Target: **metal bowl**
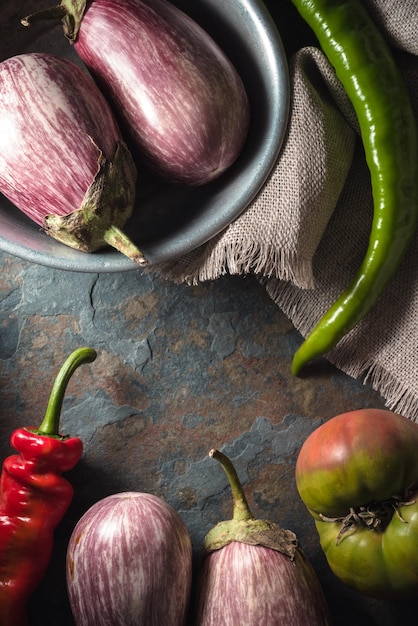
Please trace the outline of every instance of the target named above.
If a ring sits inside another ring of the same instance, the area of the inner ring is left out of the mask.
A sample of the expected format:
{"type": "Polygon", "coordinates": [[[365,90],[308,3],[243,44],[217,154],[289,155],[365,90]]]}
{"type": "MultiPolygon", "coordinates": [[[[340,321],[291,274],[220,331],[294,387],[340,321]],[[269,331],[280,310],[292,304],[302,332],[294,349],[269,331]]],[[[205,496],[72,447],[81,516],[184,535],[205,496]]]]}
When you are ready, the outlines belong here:
{"type": "MultiPolygon", "coordinates": [[[[251,203],[270,173],[278,157],[287,124],[289,104],[289,88],[287,62],[281,39],[275,24],[263,3],[256,0],[230,0],[224,3],[217,0],[174,0],[175,4],[203,26],[219,44],[235,65],[245,84],[251,105],[252,120],[248,138],[242,154],[229,170],[218,179],[204,186],[193,188],[165,183],[158,178],[147,173],[139,172],[136,209],[125,230],[143,252],[151,265],[176,259],[205,243],[224,229],[251,203]]],[[[74,250],[52,239],[0,194],[0,249],[31,262],[64,270],[91,272],[111,272],[132,270],[139,267],[118,252],[110,248],[95,253],[85,253],[74,250]]],[[[63,36],[61,25],[39,24],[26,28],[20,25],[20,18],[39,9],[39,0],[14,3],[0,0],[0,8],[3,18],[0,28],[0,60],[22,52],[41,51],[59,54],[79,63],[74,51],[63,36]]]]}

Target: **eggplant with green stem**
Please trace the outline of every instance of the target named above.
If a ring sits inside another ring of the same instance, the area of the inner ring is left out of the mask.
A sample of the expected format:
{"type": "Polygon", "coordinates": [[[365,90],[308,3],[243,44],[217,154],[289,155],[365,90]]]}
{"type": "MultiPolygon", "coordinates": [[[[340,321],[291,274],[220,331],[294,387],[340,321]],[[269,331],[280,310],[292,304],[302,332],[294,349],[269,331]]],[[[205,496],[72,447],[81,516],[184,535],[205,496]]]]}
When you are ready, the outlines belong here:
{"type": "Polygon", "coordinates": [[[0,190],[11,202],[49,235],[64,244],[81,251],[90,252],[110,245],[141,266],[147,262],[142,253],[122,230],[133,211],[135,196],[137,171],[130,152],[123,139],[115,118],[105,98],[90,76],[78,66],[66,59],[47,53],[26,53],[11,57],[0,63],[0,190]]]}
{"type": "Polygon", "coordinates": [[[200,569],[196,610],[196,626],[205,626],[281,626],[287,624],[294,626],[327,626],[331,624],[328,608],[322,588],[312,566],[300,548],[295,534],[270,521],[255,519],[251,513],[243,490],[234,467],[229,458],[220,451],[212,449],[209,454],[220,462],[226,473],[231,486],[233,498],[233,519],[218,523],[205,537],[205,552],[200,569]]]}
{"type": "Polygon", "coordinates": [[[191,185],[201,185],[217,178],[233,164],[243,149],[250,123],[250,107],[245,87],[234,65],[215,41],[198,23],[172,3],[165,0],[63,0],[59,6],[29,15],[22,21],[25,26],[45,17],[62,18],[65,34],[80,58],[95,78],[118,114],[124,132],[149,165],[170,181],[191,185]]]}

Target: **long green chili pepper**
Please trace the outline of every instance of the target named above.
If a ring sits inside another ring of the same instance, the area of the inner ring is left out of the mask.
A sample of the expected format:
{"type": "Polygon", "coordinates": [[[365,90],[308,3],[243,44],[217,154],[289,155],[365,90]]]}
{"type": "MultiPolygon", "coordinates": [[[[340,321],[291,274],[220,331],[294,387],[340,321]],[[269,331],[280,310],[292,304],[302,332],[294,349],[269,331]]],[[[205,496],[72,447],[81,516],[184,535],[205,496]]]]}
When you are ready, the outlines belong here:
{"type": "Polygon", "coordinates": [[[417,125],[406,88],[386,42],[359,0],[292,0],[302,17],[313,30],[323,51],[333,66],[352,103],[358,118],[367,164],[370,171],[374,206],[374,212],[368,248],[360,268],[351,283],[321,319],[294,355],[292,371],[296,376],[306,363],[332,349],[368,312],[380,296],[399,265],[414,236],[418,211],[418,150],[417,125]]]}

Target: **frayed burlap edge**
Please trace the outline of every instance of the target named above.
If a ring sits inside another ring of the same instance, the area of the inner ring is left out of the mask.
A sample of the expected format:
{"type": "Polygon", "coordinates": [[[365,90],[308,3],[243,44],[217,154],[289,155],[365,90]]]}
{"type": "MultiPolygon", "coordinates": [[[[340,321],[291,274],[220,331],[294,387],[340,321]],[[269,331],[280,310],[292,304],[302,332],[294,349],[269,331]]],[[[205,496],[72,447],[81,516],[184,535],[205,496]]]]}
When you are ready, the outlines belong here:
{"type": "MultiPolygon", "coordinates": [[[[353,344],[345,336],[336,347],[325,356],[329,362],[356,380],[362,380],[364,385],[369,385],[382,396],[386,407],[390,410],[397,412],[414,422],[418,422],[418,403],[416,394],[409,389],[401,380],[372,358],[354,361],[353,356],[353,344]]],[[[292,285],[277,281],[259,277],[259,281],[265,287],[268,294],[271,298],[291,320],[295,328],[305,337],[311,329],[319,320],[321,313],[317,311],[317,319],[313,320],[313,311],[307,311],[305,295],[300,291],[296,291],[292,285]]],[[[350,333],[356,333],[355,329],[350,333]]]]}
{"type": "Polygon", "coordinates": [[[215,280],[226,274],[234,275],[263,274],[267,279],[272,277],[304,285],[308,288],[314,288],[311,257],[304,259],[298,254],[278,248],[272,245],[263,245],[251,239],[238,242],[225,241],[224,245],[220,244],[206,246],[201,254],[196,254],[194,259],[189,256],[178,261],[151,267],[150,271],[159,273],[161,277],[178,284],[186,282],[188,285],[195,286],[202,282],[215,280]],[[267,274],[265,268],[270,268],[267,274]]]}

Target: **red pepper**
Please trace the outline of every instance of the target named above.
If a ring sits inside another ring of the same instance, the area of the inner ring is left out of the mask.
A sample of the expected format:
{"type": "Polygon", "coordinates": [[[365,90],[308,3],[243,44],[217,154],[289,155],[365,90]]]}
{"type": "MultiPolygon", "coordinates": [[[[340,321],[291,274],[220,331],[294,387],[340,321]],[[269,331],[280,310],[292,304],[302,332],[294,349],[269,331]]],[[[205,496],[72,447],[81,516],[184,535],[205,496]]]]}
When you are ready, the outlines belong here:
{"type": "Polygon", "coordinates": [[[79,348],[68,357],[55,380],[44,419],[39,429],[33,428],[19,428],[12,433],[10,441],[19,454],[10,456],[4,461],[0,481],[0,626],[28,626],[26,603],[44,576],[51,558],[53,547],[54,531],[69,507],[73,494],[73,486],[60,474],[73,468],[81,457],[83,446],[80,438],[59,434],[59,420],[66,387],[75,369],[83,363],[95,361],[96,352],[89,348],[79,348]]]}

